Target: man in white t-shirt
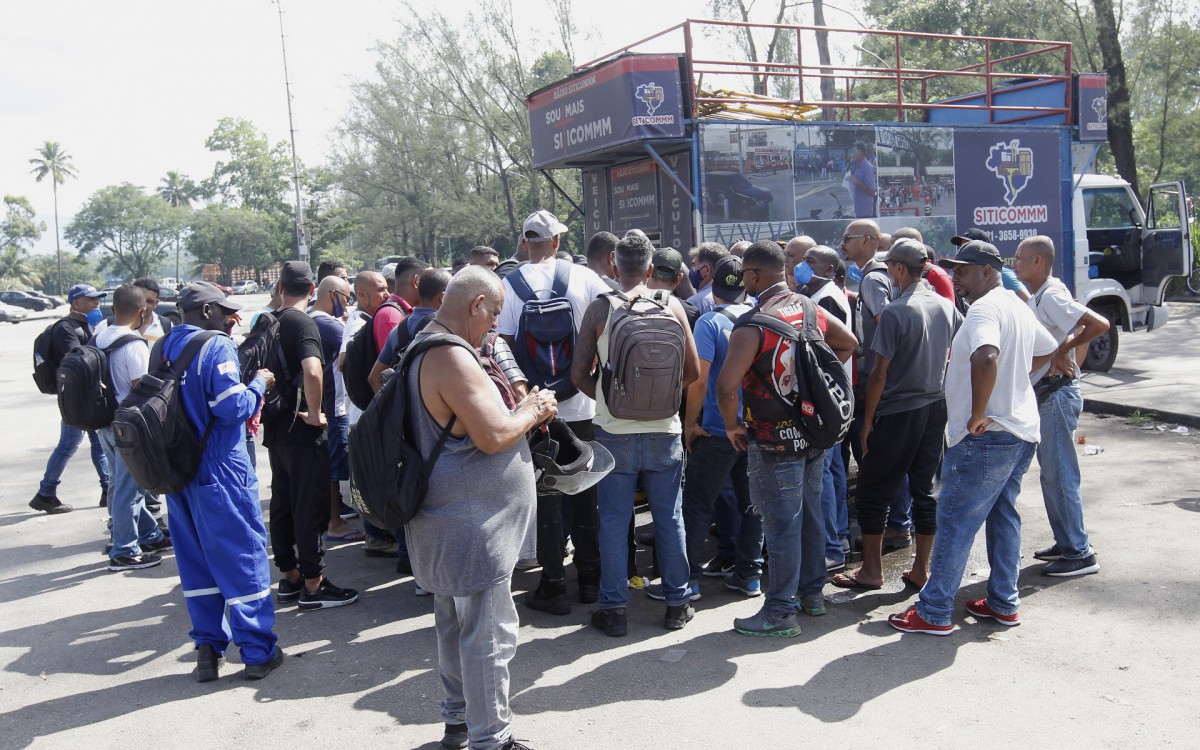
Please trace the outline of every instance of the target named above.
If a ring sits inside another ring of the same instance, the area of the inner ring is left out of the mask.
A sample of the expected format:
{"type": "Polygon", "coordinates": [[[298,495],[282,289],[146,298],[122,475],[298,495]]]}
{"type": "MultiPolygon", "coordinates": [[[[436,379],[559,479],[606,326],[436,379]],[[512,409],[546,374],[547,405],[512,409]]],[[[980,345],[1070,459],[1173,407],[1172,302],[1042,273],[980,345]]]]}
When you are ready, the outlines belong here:
{"type": "MultiPolygon", "coordinates": [[[[96,431],[112,472],[112,481],[107,504],[112,520],[112,545],[110,549],[108,569],[115,571],[146,568],[161,564],[161,556],[156,553],[170,548],[171,544],[146,507],[144,491],[137,485],[115,445],[115,439],[110,425],[96,431]]],[[[108,352],[107,362],[115,397],[118,403],[126,398],[139,379],[148,372],[149,348],[137,330],[142,326],[147,310],[143,289],[126,284],[113,292],[113,323],[96,335],[95,346],[103,348],[125,341],[108,352]]]]}
{"type": "MultiPolygon", "coordinates": [[[[564,297],[569,301],[576,335],[579,331],[585,312],[592,301],[610,290],[595,272],[586,267],[557,259],[561,235],[568,229],[550,212],[543,210],[530,215],[524,222],[520,241],[521,251],[527,254],[529,261],[512,270],[504,279],[504,303],[497,322],[497,330],[510,345],[531,386],[550,387],[543,373],[523,359],[527,344],[516,340],[525,303],[516,290],[526,287],[540,299],[550,298],[556,275],[567,274],[564,297]]],[[[562,515],[562,495],[556,494],[539,495],[537,512],[538,534],[538,562],[542,568],[540,586],[526,596],[525,603],[530,608],[558,615],[568,614],[570,610],[563,559],[565,555],[562,515]]],[[[596,487],[570,497],[574,511],[570,535],[575,549],[574,556],[581,604],[598,602],[600,580],[599,523],[596,487]]],[[[595,401],[579,391],[564,399],[564,394],[575,389],[570,380],[570,362],[566,361],[556,370],[565,377],[565,384],[552,386],[558,393],[558,414],[578,437],[586,441],[594,440],[595,401]]]]}
{"type": "Polygon", "coordinates": [[[1063,282],[1052,276],[1055,248],[1050,237],[1036,236],[1022,241],[1018,247],[1014,267],[1019,279],[1034,291],[1027,304],[1058,343],[1054,361],[1032,375],[1041,420],[1040,441],[1037,448],[1042,494],[1055,542],[1053,546],[1035,551],[1034,558],[1049,561],[1042,571],[1045,575],[1060,577],[1084,575],[1099,572],[1099,566],[1084,525],[1078,459],[1075,446],[1074,435],[1083,406],[1074,351],[1109,329],[1108,321],[1075,300],[1063,282]]]}
{"type": "Polygon", "coordinates": [[[988,557],[991,564],[987,598],[967,602],[966,612],[977,619],[991,619],[1008,626],[1019,624],[1020,517],[1015,506],[1021,481],[1031,461],[1040,435],[1039,414],[1029,375],[1051,361],[1058,345],[1020,298],[1003,288],[1000,271],[1003,266],[998,250],[988,242],[972,241],[962,246],[955,258],[943,259],[938,263],[952,272],[955,286],[972,304],[952,343],[945,381],[948,447],[943,463],[942,486],[937,509],[937,535],[933,551],[930,574],[914,607],[887,619],[898,631],[949,635],[954,602],[976,534],[982,525],[987,524],[988,557]]]}

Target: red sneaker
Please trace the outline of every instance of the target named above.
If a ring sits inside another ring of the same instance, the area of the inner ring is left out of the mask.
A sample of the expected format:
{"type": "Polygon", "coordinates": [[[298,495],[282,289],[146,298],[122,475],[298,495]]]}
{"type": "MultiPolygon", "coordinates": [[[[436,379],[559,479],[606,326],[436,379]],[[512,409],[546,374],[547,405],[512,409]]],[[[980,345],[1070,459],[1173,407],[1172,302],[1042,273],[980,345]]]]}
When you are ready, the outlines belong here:
{"type": "Polygon", "coordinates": [[[990,618],[1005,626],[1012,627],[1020,624],[1020,617],[1019,613],[1014,613],[1010,615],[1006,615],[1000,614],[991,609],[986,602],[986,598],[968,602],[965,607],[967,612],[977,618],[990,618]]]}
{"type": "Polygon", "coordinates": [[[894,628],[903,632],[924,633],[939,636],[949,635],[953,629],[953,625],[935,625],[927,622],[918,614],[915,607],[911,607],[902,614],[893,614],[888,617],[888,623],[894,628]]]}

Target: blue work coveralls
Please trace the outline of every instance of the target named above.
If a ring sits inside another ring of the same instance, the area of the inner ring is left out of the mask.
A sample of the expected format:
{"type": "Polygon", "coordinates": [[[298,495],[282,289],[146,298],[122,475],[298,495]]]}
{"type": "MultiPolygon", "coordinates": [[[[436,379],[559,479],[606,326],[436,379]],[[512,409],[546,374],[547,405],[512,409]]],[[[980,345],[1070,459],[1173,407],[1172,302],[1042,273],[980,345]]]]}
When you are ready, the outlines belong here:
{"type": "MultiPolygon", "coordinates": [[[[187,415],[199,438],[212,420],[211,430],[197,476],[180,493],[168,495],[168,521],[182,587],[192,624],[190,635],[198,647],[207,643],[218,653],[224,653],[231,638],[238,645],[244,665],[265,663],[273,654],[277,638],[273,631],[274,616],[266,532],[259,503],[258,483],[246,449],[243,423],[259,409],[267,385],[258,377],[248,385],[241,384],[236,346],[228,336],[218,333],[202,349],[183,374],[180,390],[187,415]]],[[[169,360],[180,355],[190,338],[202,329],[189,325],[178,325],[164,339],[163,356],[169,360]]]]}

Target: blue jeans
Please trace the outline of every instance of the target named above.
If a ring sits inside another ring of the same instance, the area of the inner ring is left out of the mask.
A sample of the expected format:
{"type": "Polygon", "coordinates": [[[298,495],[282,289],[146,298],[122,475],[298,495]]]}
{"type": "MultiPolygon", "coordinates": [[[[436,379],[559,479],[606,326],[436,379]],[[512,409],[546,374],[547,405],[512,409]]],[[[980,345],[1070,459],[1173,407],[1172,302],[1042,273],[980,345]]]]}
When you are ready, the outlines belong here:
{"type": "MultiPolygon", "coordinates": [[[[56,495],[58,485],[68,463],[77,450],[83,438],[83,430],[61,423],[59,440],[48,461],[44,475],[39,487],[39,494],[50,497],[56,495]]],[[[87,432],[91,448],[91,459],[99,477],[102,488],[108,489],[111,479],[109,463],[94,431],[87,432]]]]}
{"type": "Polygon", "coordinates": [[[799,605],[794,596],[813,597],[822,590],[826,577],[824,524],[821,503],[824,452],[816,451],[800,455],[776,456],[751,442],[748,453],[748,474],[751,498],[763,520],[769,560],[769,572],[764,609],[776,615],[787,615],[796,612],[799,605]]]}
{"type": "Polygon", "coordinates": [[[613,454],[616,467],[598,483],[599,539],[601,566],[599,607],[603,609],[626,607],[630,597],[626,577],[628,561],[628,528],[633,511],[634,497],[639,474],[646,492],[654,524],[656,557],[667,605],[682,605],[689,600],[689,564],[686,556],[681,487],[684,460],[681,436],[675,434],[653,433],[618,435],[596,428],[595,439],[613,454]]]}
{"type": "Polygon", "coordinates": [[[943,463],[941,492],[937,505],[937,533],[932,554],[930,576],[921,592],[916,606],[918,614],[930,624],[949,625],[954,602],[976,534],[981,526],[986,524],[987,553],[991,570],[988,585],[987,605],[995,612],[1005,615],[1016,614],[1020,603],[1017,585],[1020,566],[1020,517],[1016,507],[1022,479],[1033,457],[1036,445],[1005,431],[997,430],[967,437],[947,450],[943,463]]]}
{"type": "Polygon", "coordinates": [[[687,550],[691,580],[698,580],[702,574],[705,544],[716,506],[721,503],[720,495],[732,485],[739,509],[734,555],[723,559],[735,560],[735,572],[743,578],[756,578],[762,575],[763,524],[761,518],[754,510],[750,502],[745,454],[735,449],[725,436],[699,437],[688,456],[683,504],[687,550]]]}
{"type": "Polygon", "coordinates": [[[112,522],[112,546],[109,559],[141,555],[141,544],[152,544],[163,540],[163,533],[145,504],[145,493],[137,484],[116,449],[112,428],[99,428],[96,433],[112,472],[112,480],[108,500],[108,507],[112,522]]]}
{"type": "Polygon", "coordinates": [[[845,562],[845,552],[841,540],[849,537],[849,526],[846,471],[843,463],[841,446],[839,443],[825,452],[823,465],[822,506],[824,521],[825,545],[824,557],[839,562],[845,562]]]}
{"type": "MultiPolygon", "coordinates": [[[[717,525],[718,535],[717,557],[723,560],[735,560],[737,556],[737,547],[743,513],[739,508],[739,502],[730,477],[722,487],[717,497],[714,505],[713,522],[717,525]]],[[[690,555],[688,561],[693,562],[690,555]]],[[[744,476],[744,466],[742,472],[744,476]]]]}
{"type": "Polygon", "coordinates": [[[1041,440],[1037,448],[1041,488],[1049,522],[1056,542],[1063,558],[1076,559],[1088,556],[1092,552],[1083,518],[1079,463],[1074,444],[1074,435],[1083,406],[1083,401],[1077,382],[1054,391],[1039,407],[1041,419],[1041,440]]]}

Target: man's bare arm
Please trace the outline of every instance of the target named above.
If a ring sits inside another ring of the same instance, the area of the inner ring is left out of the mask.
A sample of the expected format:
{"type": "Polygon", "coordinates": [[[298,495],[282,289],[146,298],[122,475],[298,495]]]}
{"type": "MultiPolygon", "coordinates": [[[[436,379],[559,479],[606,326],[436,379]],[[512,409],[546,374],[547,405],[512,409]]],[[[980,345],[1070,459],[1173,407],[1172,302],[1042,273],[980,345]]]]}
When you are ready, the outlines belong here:
{"type": "Polygon", "coordinates": [[[571,370],[572,383],[590,398],[595,399],[596,381],[594,374],[597,355],[598,338],[602,333],[602,327],[607,321],[607,309],[611,307],[606,299],[601,298],[592,302],[585,312],[580,331],[577,337],[571,370]]]}

